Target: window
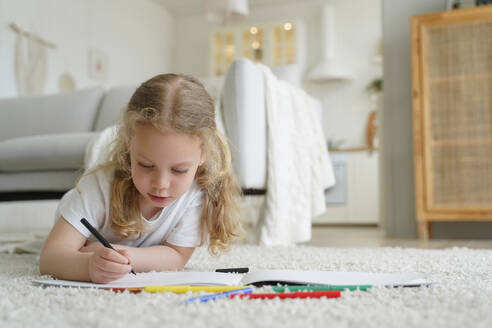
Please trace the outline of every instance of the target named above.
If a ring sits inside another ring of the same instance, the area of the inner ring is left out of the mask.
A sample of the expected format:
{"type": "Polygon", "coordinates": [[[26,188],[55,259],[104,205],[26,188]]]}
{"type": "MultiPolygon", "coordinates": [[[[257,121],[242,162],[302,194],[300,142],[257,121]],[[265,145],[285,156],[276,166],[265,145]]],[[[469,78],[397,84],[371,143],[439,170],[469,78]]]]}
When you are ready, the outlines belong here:
{"type": "Polygon", "coordinates": [[[293,23],[287,22],[285,24],[279,25],[274,26],[273,41],[273,65],[277,66],[293,64],[295,63],[295,27],[293,23]]]}
{"type": "Polygon", "coordinates": [[[253,61],[258,62],[262,62],[264,57],[264,35],[263,28],[259,28],[255,26],[251,26],[250,28],[243,30],[242,39],[243,57],[249,58],[253,61]]]}
{"type": "Polygon", "coordinates": [[[213,43],[213,47],[214,51],[213,55],[214,65],[214,75],[222,75],[226,73],[229,66],[235,58],[234,32],[228,31],[229,32],[215,33],[213,43]]]}

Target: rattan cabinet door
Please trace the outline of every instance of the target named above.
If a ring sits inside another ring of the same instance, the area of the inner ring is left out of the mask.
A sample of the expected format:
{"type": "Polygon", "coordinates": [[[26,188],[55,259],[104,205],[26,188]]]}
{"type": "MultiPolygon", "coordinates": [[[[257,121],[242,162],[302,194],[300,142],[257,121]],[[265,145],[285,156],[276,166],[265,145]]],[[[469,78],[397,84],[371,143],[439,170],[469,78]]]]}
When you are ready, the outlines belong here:
{"type": "Polygon", "coordinates": [[[412,17],[412,69],[413,81],[415,172],[417,217],[421,221],[452,220],[475,220],[492,219],[492,7],[479,7],[471,9],[465,9],[412,17]]]}

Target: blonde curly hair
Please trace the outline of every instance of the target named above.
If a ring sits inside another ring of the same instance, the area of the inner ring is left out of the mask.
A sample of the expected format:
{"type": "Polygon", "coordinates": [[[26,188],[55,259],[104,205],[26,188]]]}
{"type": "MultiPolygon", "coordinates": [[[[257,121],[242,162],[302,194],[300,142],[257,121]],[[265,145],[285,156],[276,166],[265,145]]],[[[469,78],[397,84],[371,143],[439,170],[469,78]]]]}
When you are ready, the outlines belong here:
{"type": "Polygon", "coordinates": [[[156,76],[141,84],[134,93],[131,98],[121,120],[116,137],[112,144],[108,162],[99,167],[114,167],[114,179],[111,186],[110,218],[112,227],[116,234],[123,238],[137,238],[146,231],[141,215],[138,199],[139,193],[133,183],[131,175],[130,145],[137,123],[151,124],[158,129],[170,128],[178,132],[200,137],[202,151],[205,155],[205,162],[198,167],[195,177],[197,183],[204,193],[201,221],[202,246],[208,237],[209,252],[214,254],[227,249],[231,240],[242,235],[243,230],[240,223],[239,211],[237,203],[241,195],[241,190],[231,167],[231,154],[226,140],[217,129],[215,119],[215,110],[213,101],[201,83],[191,76],[175,74],[164,74],[156,76]]]}

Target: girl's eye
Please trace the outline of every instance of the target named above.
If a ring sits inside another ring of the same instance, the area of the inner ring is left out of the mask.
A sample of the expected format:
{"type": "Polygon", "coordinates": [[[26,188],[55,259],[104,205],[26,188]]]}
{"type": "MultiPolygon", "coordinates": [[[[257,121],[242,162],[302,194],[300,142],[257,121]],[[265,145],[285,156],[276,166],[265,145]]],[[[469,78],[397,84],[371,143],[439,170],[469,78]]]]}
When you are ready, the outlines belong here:
{"type": "Polygon", "coordinates": [[[153,167],[152,165],[146,165],[140,162],[137,164],[143,168],[149,169],[153,167]]]}
{"type": "Polygon", "coordinates": [[[183,174],[187,173],[188,170],[181,170],[173,169],[173,172],[177,174],[183,174]]]}

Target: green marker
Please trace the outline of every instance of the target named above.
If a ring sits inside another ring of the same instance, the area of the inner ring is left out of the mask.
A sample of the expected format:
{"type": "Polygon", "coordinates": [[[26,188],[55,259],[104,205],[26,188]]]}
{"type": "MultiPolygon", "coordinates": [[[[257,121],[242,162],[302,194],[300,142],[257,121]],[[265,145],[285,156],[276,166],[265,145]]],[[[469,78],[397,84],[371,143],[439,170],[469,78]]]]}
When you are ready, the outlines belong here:
{"type": "Polygon", "coordinates": [[[352,291],[360,290],[361,291],[365,291],[373,287],[370,285],[293,285],[291,286],[272,286],[273,292],[283,292],[288,291],[292,292],[303,291],[343,291],[347,290],[352,291]]]}

